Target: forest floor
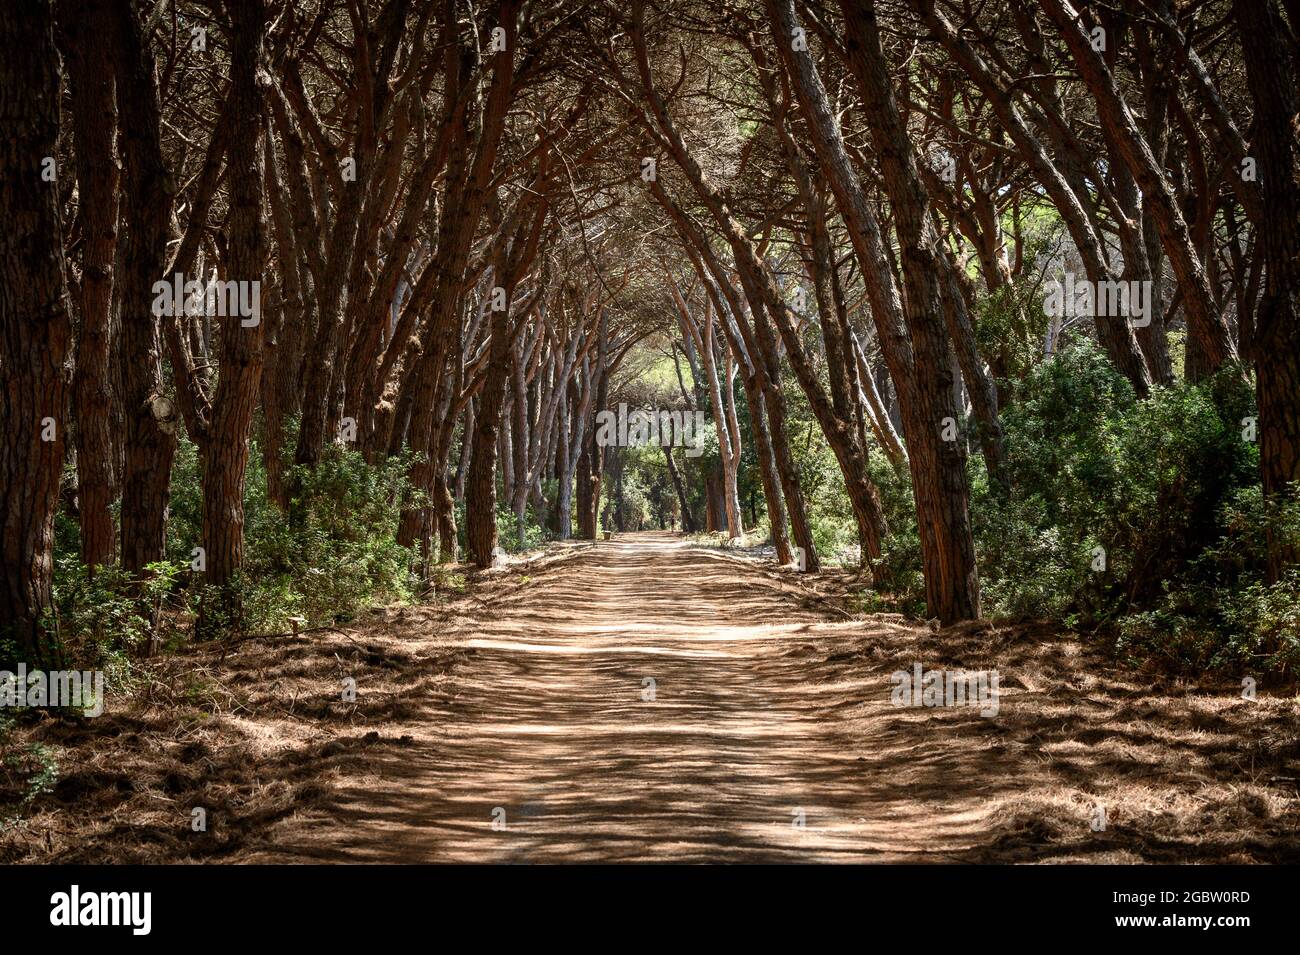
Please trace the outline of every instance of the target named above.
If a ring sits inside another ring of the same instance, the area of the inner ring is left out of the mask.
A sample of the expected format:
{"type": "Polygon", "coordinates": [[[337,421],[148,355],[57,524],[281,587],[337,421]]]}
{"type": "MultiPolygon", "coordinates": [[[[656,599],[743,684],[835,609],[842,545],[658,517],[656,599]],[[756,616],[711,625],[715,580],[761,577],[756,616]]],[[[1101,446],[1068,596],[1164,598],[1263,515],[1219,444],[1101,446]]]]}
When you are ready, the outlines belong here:
{"type": "Polygon", "coordinates": [[[59,782],[0,830],[0,862],[767,862],[802,861],[1045,862],[1300,862],[1300,701],[1288,693],[1243,700],[1238,684],[1198,685],[1123,669],[1076,638],[1033,628],[974,624],[937,631],[890,614],[853,617],[843,609],[844,574],[806,575],[662,533],[562,546],[474,577],[467,589],[435,604],[378,611],[335,631],[191,649],[153,664],[146,687],[98,718],[74,722],[51,718],[22,730],[20,742],[40,742],[59,764],[59,782]],[[897,707],[889,674],[914,666],[999,671],[998,715],[981,717],[979,706],[897,707]],[[357,681],[355,702],[341,699],[348,677],[357,681]],[[193,831],[194,809],[206,814],[206,831],[193,831]]]}

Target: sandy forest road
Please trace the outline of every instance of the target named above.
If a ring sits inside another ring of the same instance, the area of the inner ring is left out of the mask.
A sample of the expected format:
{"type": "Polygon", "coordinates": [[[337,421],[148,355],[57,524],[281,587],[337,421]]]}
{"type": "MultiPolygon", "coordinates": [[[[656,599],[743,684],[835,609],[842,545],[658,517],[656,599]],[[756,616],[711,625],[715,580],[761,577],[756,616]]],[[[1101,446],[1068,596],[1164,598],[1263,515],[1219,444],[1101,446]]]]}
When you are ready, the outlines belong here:
{"type": "Polygon", "coordinates": [[[1228,694],[1173,697],[1096,672],[1074,643],[1000,645],[987,629],[944,635],[941,659],[934,634],[881,619],[830,622],[790,576],[659,535],[631,535],[526,571],[473,615],[449,624],[464,657],[450,674],[422,687],[400,724],[384,727],[405,745],[369,748],[363,762],[336,779],[337,800],[281,819],[234,857],[240,861],[461,862],[782,861],[1280,861],[1298,858],[1300,803],[1282,771],[1296,766],[1295,701],[1264,701],[1248,712],[1228,694]],[[999,666],[1003,674],[1001,713],[988,720],[971,707],[904,710],[890,705],[890,672],[923,665],[999,666]],[[1096,803],[1107,805],[1107,829],[1091,830],[1096,803]]]}
{"type": "MultiPolygon", "coordinates": [[[[477,652],[460,669],[443,717],[412,729],[418,741],[344,797],[340,825],[321,828],[302,848],[311,856],[359,861],[756,861],[896,858],[903,819],[881,825],[882,767],[859,754],[865,747],[837,734],[833,711],[843,692],[819,692],[800,675],[801,661],[789,651],[819,617],[798,607],[797,595],[759,577],[738,576],[736,561],[659,535],[638,535],[593,547],[536,581],[466,644],[477,652]],[[504,811],[504,830],[491,827],[496,809],[504,811]]],[[[883,739],[868,747],[884,757],[883,739]]]]}

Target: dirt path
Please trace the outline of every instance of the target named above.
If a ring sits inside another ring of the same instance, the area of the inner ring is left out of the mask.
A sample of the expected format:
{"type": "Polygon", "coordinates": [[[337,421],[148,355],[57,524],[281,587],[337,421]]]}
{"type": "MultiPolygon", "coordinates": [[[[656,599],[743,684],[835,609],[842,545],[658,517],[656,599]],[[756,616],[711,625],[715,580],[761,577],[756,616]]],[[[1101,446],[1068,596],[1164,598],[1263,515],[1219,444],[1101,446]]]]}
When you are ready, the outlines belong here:
{"type": "Polygon", "coordinates": [[[455,692],[437,719],[413,728],[416,743],[373,768],[343,800],[341,820],[295,848],[311,855],[369,861],[760,861],[895,857],[904,851],[895,825],[880,825],[879,794],[854,745],[819,717],[825,702],[788,652],[817,616],[799,608],[796,592],[775,588],[755,571],[751,580],[736,574],[736,561],[665,536],[640,535],[600,544],[530,586],[466,645],[477,652],[458,672],[455,692]]]}
{"type": "MultiPolygon", "coordinates": [[[[296,815],[272,829],[268,845],[245,859],[413,862],[832,861],[934,861],[1057,858],[1127,861],[1167,858],[1247,859],[1296,855],[1296,786],[1237,771],[1251,727],[1224,719],[1225,711],[1244,712],[1231,697],[1177,702],[1159,694],[1134,702],[1142,687],[1079,674],[1078,646],[999,647],[985,631],[945,636],[944,652],[965,666],[1000,665],[1004,671],[1000,715],[986,720],[973,708],[910,709],[891,706],[889,674],[918,660],[937,667],[935,634],[887,621],[828,623],[793,576],[660,535],[633,535],[596,546],[513,579],[513,587],[488,599],[496,611],[453,636],[467,654],[449,678],[428,686],[397,733],[409,737],[401,747],[379,747],[340,781],[339,801],[326,816],[296,815]],[[1107,828],[1092,830],[1098,803],[1108,806],[1107,828]]],[[[1279,766],[1296,756],[1295,739],[1275,736],[1296,708],[1281,701],[1269,713],[1255,705],[1256,730],[1274,731],[1279,766]]]]}
{"type": "Polygon", "coordinates": [[[1300,699],[1264,692],[1249,702],[1236,684],[1202,685],[1127,671],[1074,637],[1047,630],[976,623],[936,632],[889,614],[852,617],[825,595],[835,576],[804,577],[759,560],[651,534],[571,547],[476,577],[465,591],[432,603],[371,613],[341,628],[182,649],[156,659],[138,687],[93,721],[41,720],[25,727],[17,749],[58,765],[57,785],[31,803],[20,825],[0,824],[0,862],[614,862],[619,861],[1300,862],[1300,699]],[[926,669],[999,671],[999,712],[983,717],[976,706],[893,706],[891,673],[926,669]],[[356,700],[343,699],[344,680],[355,680],[356,700]]]}

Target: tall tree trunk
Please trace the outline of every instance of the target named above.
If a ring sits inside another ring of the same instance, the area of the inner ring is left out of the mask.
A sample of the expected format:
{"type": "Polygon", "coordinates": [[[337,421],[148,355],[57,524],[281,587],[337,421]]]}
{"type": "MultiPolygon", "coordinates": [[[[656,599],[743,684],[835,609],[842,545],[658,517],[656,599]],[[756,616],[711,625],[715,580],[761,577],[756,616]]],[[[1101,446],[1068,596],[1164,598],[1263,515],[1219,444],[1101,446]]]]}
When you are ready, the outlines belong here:
{"type": "MultiPolygon", "coordinates": [[[[203,449],[203,546],[206,551],[206,581],[220,590],[215,597],[219,607],[206,607],[202,626],[209,636],[216,636],[209,625],[222,623],[236,627],[243,625],[239,593],[230,583],[243,562],[244,534],[244,489],[249,451],[248,436],[261,384],[263,328],[260,314],[248,317],[227,317],[221,330],[219,377],[207,440],[203,449]]],[[[233,138],[228,150],[230,197],[227,279],[260,288],[265,260],[265,225],[262,200],[264,171],[261,136],[264,125],[263,100],[256,80],[262,57],[265,12],[263,0],[226,0],[231,20],[231,104],[242,134],[233,138]]]]}
{"type": "MultiPolygon", "coordinates": [[[[57,157],[59,84],[50,0],[36,0],[21,11],[10,10],[0,18],[0,175],[0,332],[3,338],[0,366],[4,384],[0,406],[0,527],[3,543],[3,586],[0,590],[0,639],[15,642],[18,660],[44,665],[59,660],[58,636],[49,626],[53,557],[53,528],[63,463],[67,425],[68,383],[65,367],[71,344],[69,302],[64,280],[63,233],[56,181],[45,180],[43,173],[57,157]]],[[[11,669],[11,654],[0,648],[0,668],[11,669]]]]}
{"type": "MultiPolygon", "coordinates": [[[[547,208],[543,202],[530,221],[524,210],[530,199],[521,198],[510,219],[518,223],[509,241],[504,241],[504,230],[494,271],[505,306],[492,312],[489,334],[489,354],[484,382],[481,389],[466,496],[466,537],[468,558],[481,568],[492,567],[498,537],[496,521],[496,467],[508,379],[512,369],[511,352],[513,335],[518,323],[526,322],[532,305],[527,303],[517,307],[523,312],[516,321],[511,314],[515,288],[534,257],[547,208]]],[[[502,455],[505,461],[513,465],[511,448],[506,447],[502,455]]]]}
{"type": "Polygon", "coordinates": [[[848,24],[847,59],[866,103],[866,111],[873,141],[879,156],[884,184],[894,212],[908,293],[906,300],[914,349],[918,347],[917,328],[936,323],[941,315],[978,422],[980,443],[990,480],[997,486],[1007,488],[1008,482],[1002,432],[992,380],[975,346],[973,327],[956,276],[933,221],[929,197],[919,172],[917,160],[893,96],[889,71],[880,45],[873,0],[840,0],[848,24]]]}
{"type": "MultiPolygon", "coordinates": [[[[436,257],[429,267],[437,270],[424,352],[415,371],[409,447],[413,458],[409,481],[419,490],[431,491],[433,485],[432,442],[435,430],[432,419],[438,382],[447,361],[450,341],[459,339],[452,326],[460,320],[464,279],[474,234],[482,215],[511,99],[519,3],[515,0],[505,0],[500,9],[501,25],[506,33],[505,48],[492,54],[492,78],[474,154],[469,158],[469,122],[462,114],[453,133],[445,193],[446,205],[440,220],[436,257]]],[[[431,518],[427,508],[406,508],[399,529],[399,543],[425,542],[431,518]]]]}
{"type": "Polygon", "coordinates": [[[475,424],[473,450],[466,487],[466,539],[468,559],[481,568],[492,567],[497,541],[496,508],[496,468],[498,437],[505,397],[506,381],[510,366],[509,355],[510,319],[508,309],[492,313],[487,375],[479,395],[479,406],[475,424]]]}
{"type": "Polygon", "coordinates": [[[269,126],[263,138],[265,187],[277,253],[279,284],[278,314],[274,326],[264,330],[264,365],[261,388],[264,430],[261,444],[267,475],[267,498],[285,513],[289,510],[288,488],[284,478],[284,420],[290,413],[303,355],[303,341],[308,331],[303,285],[299,269],[299,254],[288,204],[284,200],[284,187],[269,126]]]}
{"type": "MultiPolygon", "coordinates": [[[[792,77],[794,89],[807,118],[818,158],[831,184],[861,266],[881,346],[899,397],[918,520],[928,612],[945,624],[979,616],[979,592],[964,465],[965,453],[960,441],[943,441],[944,430],[956,416],[951,393],[952,373],[940,315],[912,302],[904,313],[880,228],[848,158],[837,121],[806,46],[794,43],[795,26],[792,0],[767,0],[776,42],[792,77]]],[[[912,263],[915,280],[925,265],[923,254],[912,263]]],[[[893,97],[887,84],[875,93],[893,97]]]]}
{"type": "Polygon", "coordinates": [[[455,427],[455,415],[452,410],[455,401],[459,396],[464,384],[464,363],[458,360],[455,373],[447,376],[439,398],[438,431],[433,447],[434,480],[431,495],[431,504],[439,541],[438,560],[443,563],[454,562],[457,556],[458,533],[455,512],[455,505],[447,480],[449,458],[455,427]]]}
{"type": "Polygon", "coordinates": [[[565,386],[565,393],[558,410],[557,433],[553,475],[557,483],[554,505],[549,510],[549,525],[558,540],[567,540],[571,535],[572,477],[570,473],[571,460],[569,450],[572,435],[570,423],[571,416],[570,407],[577,402],[577,388],[571,379],[565,386]]]}
{"type": "Polygon", "coordinates": [[[163,278],[170,213],[175,187],[163,158],[160,136],[161,121],[152,54],[147,50],[142,24],[129,3],[116,6],[114,65],[124,167],[122,186],[126,229],[118,277],[122,286],[121,323],[120,388],[126,422],[121,508],[121,565],[124,570],[135,575],[164,557],[170,473],[177,442],[178,413],[165,391],[159,318],[153,311],[153,283],[163,278]]]}
{"type": "Polygon", "coordinates": [[[585,434],[577,466],[577,478],[576,495],[578,511],[579,539],[595,540],[597,536],[602,476],[604,469],[604,448],[598,444],[594,415],[608,406],[608,322],[603,310],[599,320],[597,350],[594,372],[595,403],[586,414],[585,434]]]}
{"type": "MultiPolygon", "coordinates": [[[[802,490],[799,467],[789,447],[785,400],[781,386],[780,367],[775,338],[768,323],[761,293],[748,273],[742,270],[742,282],[753,321],[753,336],[758,346],[758,353],[752,359],[764,363],[763,390],[763,407],[769,427],[770,450],[790,523],[793,543],[804,551],[803,559],[805,569],[811,571],[820,570],[820,559],[817,552],[802,490]]],[[[851,501],[860,496],[861,487],[853,488],[846,485],[851,501]]]]}
{"type": "MultiPolygon", "coordinates": [[[[1293,49],[1284,42],[1286,30],[1271,0],[1235,0],[1234,9],[1244,50],[1248,83],[1255,106],[1253,149],[1261,173],[1262,211],[1259,226],[1260,253],[1265,260],[1266,282],[1254,323],[1252,353],[1255,363],[1259,421],[1261,475],[1264,494],[1273,499],[1298,491],[1294,482],[1300,481],[1300,167],[1296,139],[1298,101],[1295,80],[1299,64],[1293,49]]],[[[1300,558],[1293,546],[1269,529],[1269,579],[1275,581],[1300,558]]]]}
{"type": "Polygon", "coordinates": [[[117,122],[110,48],[103,40],[113,25],[105,0],[61,1],[59,9],[60,45],[68,75],[83,239],[80,290],[80,322],[73,387],[82,561],[92,573],[96,566],[114,561],[112,438],[110,432],[111,387],[109,379],[113,269],[116,245],[118,167],[113,143],[117,122]]]}

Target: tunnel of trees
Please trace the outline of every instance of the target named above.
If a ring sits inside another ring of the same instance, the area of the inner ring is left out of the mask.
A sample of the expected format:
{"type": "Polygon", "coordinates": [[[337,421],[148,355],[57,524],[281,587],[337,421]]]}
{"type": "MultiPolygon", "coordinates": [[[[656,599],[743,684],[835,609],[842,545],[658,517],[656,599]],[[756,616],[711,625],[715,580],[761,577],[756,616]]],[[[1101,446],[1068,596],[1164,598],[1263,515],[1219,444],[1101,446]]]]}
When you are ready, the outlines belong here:
{"type": "Polygon", "coordinates": [[[1300,5],[1290,0],[488,0],[30,0],[0,18],[0,216],[2,663],[141,657],[184,642],[330,623],[381,601],[424,599],[456,574],[550,542],[658,527],[764,547],[779,564],[851,568],[865,605],[954,623],[983,616],[1044,619],[1097,631],[1129,651],[1192,667],[1250,665],[1289,674],[1300,661],[1300,512],[1292,488],[1300,473],[1300,5]],[[639,441],[637,423],[665,412],[694,424],[639,441]]]}

